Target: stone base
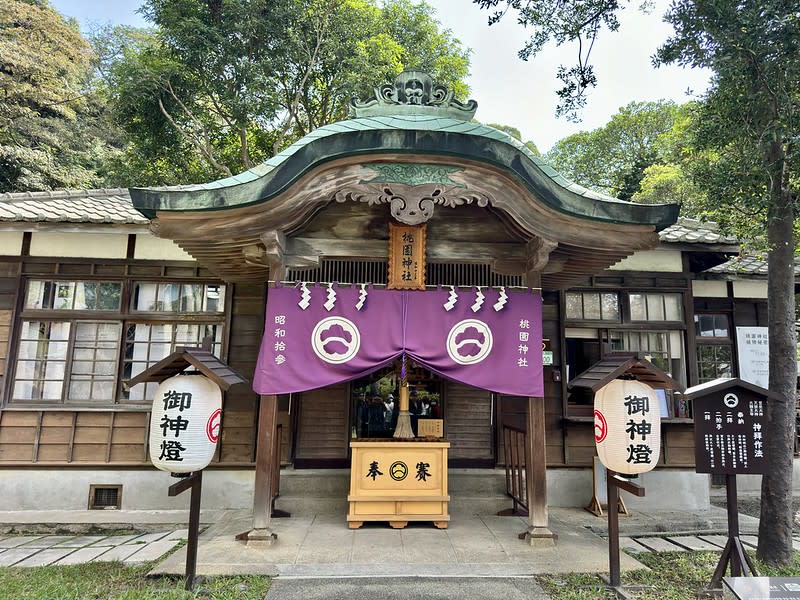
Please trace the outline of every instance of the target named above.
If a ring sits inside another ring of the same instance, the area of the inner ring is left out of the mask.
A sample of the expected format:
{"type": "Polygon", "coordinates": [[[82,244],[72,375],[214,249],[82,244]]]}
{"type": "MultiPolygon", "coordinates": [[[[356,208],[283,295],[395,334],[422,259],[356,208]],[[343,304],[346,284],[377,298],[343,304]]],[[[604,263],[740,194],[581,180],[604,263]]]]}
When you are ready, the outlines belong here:
{"type": "Polygon", "coordinates": [[[545,527],[530,527],[524,532],[519,534],[519,538],[532,547],[542,547],[540,548],[554,547],[558,536],[545,527]]]}
{"type": "Polygon", "coordinates": [[[277,540],[277,534],[268,529],[255,529],[242,533],[235,536],[235,540],[244,542],[247,546],[260,547],[265,547],[272,546],[277,540]]]}

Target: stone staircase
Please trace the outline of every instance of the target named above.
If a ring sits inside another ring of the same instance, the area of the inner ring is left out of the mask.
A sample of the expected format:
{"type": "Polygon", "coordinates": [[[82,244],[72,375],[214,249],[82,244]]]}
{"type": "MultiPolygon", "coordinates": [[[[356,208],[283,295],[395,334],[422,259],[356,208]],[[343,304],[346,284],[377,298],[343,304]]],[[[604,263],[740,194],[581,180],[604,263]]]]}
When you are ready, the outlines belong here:
{"type": "MultiPolygon", "coordinates": [[[[301,469],[285,468],[281,471],[280,492],[274,507],[290,512],[294,516],[318,514],[347,514],[347,499],[350,483],[350,469],[301,469]]],[[[499,511],[511,507],[511,500],[505,493],[505,473],[503,469],[450,469],[448,475],[450,502],[450,512],[456,512],[476,514],[495,514],[499,511]]]]}

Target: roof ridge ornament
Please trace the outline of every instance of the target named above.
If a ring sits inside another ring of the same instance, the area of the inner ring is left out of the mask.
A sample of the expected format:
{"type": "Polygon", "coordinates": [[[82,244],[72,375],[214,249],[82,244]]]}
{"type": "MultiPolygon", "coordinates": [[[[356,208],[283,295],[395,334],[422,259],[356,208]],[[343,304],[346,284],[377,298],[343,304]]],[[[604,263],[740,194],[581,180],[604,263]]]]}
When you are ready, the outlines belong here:
{"type": "Polygon", "coordinates": [[[472,119],[477,109],[477,102],[471,99],[465,104],[455,99],[452,91],[443,85],[435,84],[431,76],[423,71],[409,70],[400,73],[392,83],[387,83],[374,89],[374,96],[362,102],[351,97],[349,109],[350,116],[356,118],[378,116],[415,115],[435,116],[467,121],[472,119]]]}

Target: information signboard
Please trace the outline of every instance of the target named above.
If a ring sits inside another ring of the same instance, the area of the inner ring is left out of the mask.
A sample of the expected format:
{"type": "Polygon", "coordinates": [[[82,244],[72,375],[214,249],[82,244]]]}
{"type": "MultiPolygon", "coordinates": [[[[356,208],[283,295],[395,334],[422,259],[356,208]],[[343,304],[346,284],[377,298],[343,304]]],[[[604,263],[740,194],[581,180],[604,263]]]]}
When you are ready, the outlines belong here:
{"type": "Polygon", "coordinates": [[[769,340],[767,327],[736,327],[739,373],[740,379],[765,388],[768,386],[769,374],[769,340]]]}
{"type": "Polygon", "coordinates": [[[739,380],[724,379],[711,382],[686,390],[686,395],[692,398],[695,423],[695,450],[696,472],[701,473],[726,474],[763,474],[766,467],[764,455],[764,435],[766,427],[766,403],[768,391],[739,380]]]}

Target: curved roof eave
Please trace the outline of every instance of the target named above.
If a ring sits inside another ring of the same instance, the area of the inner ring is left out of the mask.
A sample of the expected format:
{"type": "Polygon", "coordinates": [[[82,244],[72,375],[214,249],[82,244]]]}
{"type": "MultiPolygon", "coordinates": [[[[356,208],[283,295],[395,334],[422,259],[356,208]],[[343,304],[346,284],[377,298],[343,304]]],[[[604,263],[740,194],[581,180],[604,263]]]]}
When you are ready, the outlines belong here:
{"type": "Polygon", "coordinates": [[[159,211],[200,211],[238,208],[266,202],[279,195],[301,176],[327,162],[349,156],[391,154],[439,155],[490,164],[513,175],[534,195],[552,209],[575,217],[619,224],[648,225],[659,231],[677,221],[679,206],[674,204],[651,205],[630,203],[589,190],[568,180],[519,142],[504,132],[476,123],[432,116],[410,115],[365,117],[335,123],[316,129],[275,156],[248,171],[205,184],[147,188],[130,188],[130,194],[135,208],[151,219],[159,211]]]}

